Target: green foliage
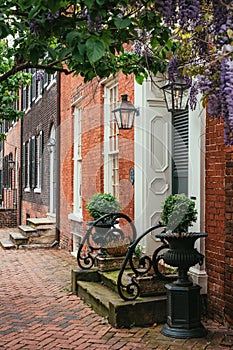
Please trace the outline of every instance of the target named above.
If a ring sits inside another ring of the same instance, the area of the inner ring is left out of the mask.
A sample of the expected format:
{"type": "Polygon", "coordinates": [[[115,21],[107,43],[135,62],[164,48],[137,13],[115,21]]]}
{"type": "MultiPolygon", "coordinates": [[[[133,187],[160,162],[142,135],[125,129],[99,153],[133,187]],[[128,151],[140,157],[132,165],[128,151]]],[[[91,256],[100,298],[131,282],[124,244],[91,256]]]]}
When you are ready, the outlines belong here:
{"type": "MultiPolygon", "coordinates": [[[[13,108],[14,103],[19,99],[19,88],[23,85],[31,85],[31,74],[25,73],[20,71],[12,75],[11,75],[1,82],[0,87],[0,124],[2,124],[3,120],[15,120],[22,117],[23,113],[13,108]]],[[[2,58],[0,62],[0,75],[1,75],[9,71],[13,66],[13,60],[5,55],[8,49],[7,43],[1,40],[0,45],[0,53],[2,58]]],[[[0,135],[1,138],[4,138],[4,135],[0,135]]]]}
{"type": "Polygon", "coordinates": [[[118,200],[112,194],[108,193],[97,193],[92,196],[87,205],[85,208],[89,210],[90,214],[93,218],[95,220],[106,214],[111,213],[119,212],[120,208],[120,205],[118,200]]]}
{"type": "MultiPolygon", "coordinates": [[[[169,29],[162,25],[161,17],[156,10],[154,1],[150,0],[143,4],[126,0],[93,0],[75,1],[11,0],[7,2],[0,0],[0,40],[6,40],[10,33],[14,39],[5,57],[13,59],[14,65],[18,67],[18,63],[26,62],[34,67],[38,65],[49,66],[51,70],[61,69],[63,61],[65,62],[69,70],[83,76],[87,82],[97,75],[101,78],[114,74],[123,68],[126,74],[134,73],[139,83],[148,76],[148,71],[152,71],[155,75],[158,71],[164,71],[164,56],[173,50],[172,48],[169,29]],[[123,44],[133,44],[134,40],[141,39],[141,32],[148,33],[143,40],[144,51],[140,55],[133,57],[132,61],[128,59],[128,53],[133,51],[132,47],[124,49],[123,44]],[[151,53],[148,55],[149,48],[151,53]]],[[[0,81],[4,80],[4,76],[0,76],[0,81]]]]}
{"type": "Polygon", "coordinates": [[[195,202],[191,200],[184,194],[177,194],[173,195],[169,195],[166,199],[163,205],[162,215],[161,216],[163,224],[167,227],[167,230],[174,232],[180,233],[187,232],[190,225],[191,227],[193,222],[196,222],[197,218],[197,211],[195,208],[195,202]]]}

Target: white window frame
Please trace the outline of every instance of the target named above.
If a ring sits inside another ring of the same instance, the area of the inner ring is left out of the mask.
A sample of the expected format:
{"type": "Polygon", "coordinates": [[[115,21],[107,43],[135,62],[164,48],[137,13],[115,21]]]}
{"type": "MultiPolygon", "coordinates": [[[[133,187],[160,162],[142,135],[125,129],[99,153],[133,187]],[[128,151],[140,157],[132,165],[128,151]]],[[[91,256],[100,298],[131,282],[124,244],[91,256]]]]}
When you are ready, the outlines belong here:
{"type": "Polygon", "coordinates": [[[74,190],[73,201],[73,214],[79,218],[81,221],[82,219],[82,165],[82,109],[80,105],[79,106],[75,106],[74,111],[74,155],[73,159],[74,163],[74,181],[73,186],[74,190]]]}
{"type": "Polygon", "coordinates": [[[119,137],[119,132],[113,113],[111,112],[116,106],[118,99],[118,82],[117,83],[114,79],[104,86],[104,121],[105,125],[104,132],[104,140],[105,138],[104,147],[104,191],[108,193],[112,193],[115,197],[119,199],[119,158],[118,160],[119,152],[119,145],[118,141],[119,137]]]}
{"type": "Polygon", "coordinates": [[[40,132],[37,138],[37,145],[36,143],[37,150],[36,169],[37,167],[36,178],[36,187],[34,190],[35,193],[41,193],[42,183],[42,165],[43,149],[42,151],[43,143],[43,131],[40,131],[40,132]]]}
{"type": "Polygon", "coordinates": [[[30,192],[30,144],[31,140],[29,138],[28,142],[25,143],[26,147],[26,166],[25,168],[27,176],[26,179],[26,184],[25,184],[26,186],[24,190],[26,192],[30,192]]]}

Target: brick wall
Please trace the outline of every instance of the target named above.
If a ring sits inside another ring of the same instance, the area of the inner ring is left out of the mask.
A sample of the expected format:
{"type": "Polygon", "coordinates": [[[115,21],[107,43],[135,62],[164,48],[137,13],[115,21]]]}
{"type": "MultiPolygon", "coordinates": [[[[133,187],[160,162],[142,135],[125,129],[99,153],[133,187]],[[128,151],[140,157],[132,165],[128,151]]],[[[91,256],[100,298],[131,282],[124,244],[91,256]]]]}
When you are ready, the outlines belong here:
{"type": "Polygon", "coordinates": [[[12,228],[17,226],[17,210],[15,209],[0,209],[0,228],[4,228],[7,227],[12,228]]]}
{"type": "MultiPolygon", "coordinates": [[[[72,240],[71,231],[73,232],[77,226],[80,231],[78,234],[82,235],[85,228],[85,223],[91,219],[85,207],[90,197],[95,193],[104,191],[104,118],[103,101],[104,86],[96,79],[84,85],[82,78],[62,75],[61,84],[61,133],[63,135],[61,146],[61,208],[60,216],[61,220],[60,230],[61,242],[61,247],[68,249],[72,249],[72,240]],[[73,210],[73,116],[74,106],[77,102],[81,103],[82,109],[82,171],[83,223],[77,225],[67,218],[73,210]]],[[[127,214],[133,219],[134,211],[134,206],[133,187],[129,182],[129,171],[133,164],[134,155],[133,152],[133,130],[120,132],[119,141],[119,157],[120,201],[122,204],[122,211],[127,214]]],[[[128,93],[130,101],[134,102],[133,97],[133,93],[134,81],[132,76],[119,75],[119,101],[121,93],[128,93]]]]}
{"type": "MultiPolygon", "coordinates": [[[[4,146],[3,155],[4,157],[12,153],[13,157],[13,161],[15,161],[15,166],[13,171],[12,172],[12,185],[14,190],[16,190],[17,204],[16,202],[17,212],[17,219],[15,227],[16,225],[20,223],[20,185],[21,167],[21,163],[20,140],[21,120],[18,120],[14,125],[8,132],[6,136],[6,141],[4,142],[4,146]]],[[[5,195],[7,195],[7,190],[5,190],[5,195]]]]}
{"type": "Polygon", "coordinates": [[[233,286],[233,146],[227,150],[226,155],[226,167],[225,190],[226,201],[225,212],[225,232],[226,236],[224,249],[225,247],[225,317],[227,322],[232,325],[233,323],[233,298],[232,294],[233,286]]]}
{"type": "Polygon", "coordinates": [[[224,251],[225,239],[225,219],[224,215],[225,209],[225,163],[224,150],[223,127],[222,123],[211,120],[208,117],[207,121],[206,138],[206,213],[206,231],[208,234],[206,241],[206,264],[208,276],[208,291],[209,309],[212,315],[220,320],[223,318],[225,301],[224,300],[224,287],[225,279],[224,275],[225,261],[224,251]]]}
{"type": "Polygon", "coordinates": [[[208,234],[206,241],[206,264],[208,276],[208,296],[210,316],[221,322],[228,322],[233,325],[233,299],[232,295],[233,281],[233,270],[232,266],[233,260],[233,235],[233,208],[232,204],[233,192],[233,148],[228,148],[224,145],[223,124],[220,120],[218,121],[207,119],[206,138],[206,207],[205,211],[206,217],[206,231],[208,234]]]}
{"type": "Polygon", "coordinates": [[[57,85],[55,82],[51,87],[44,89],[42,97],[32,104],[30,110],[25,115],[23,119],[23,142],[27,142],[32,136],[38,136],[41,130],[43,133],[43,160],[42,183],[41,193],[35,192],[33,188],[26,191],[22,190],[22,197],[23,201],[22,210],[22,224],[26,224],[26,217],[46,217],[49,210],[49,153],[47,147],[50,135],[51,126],[54,125],[55,129],[57,125],[57,85]]]}

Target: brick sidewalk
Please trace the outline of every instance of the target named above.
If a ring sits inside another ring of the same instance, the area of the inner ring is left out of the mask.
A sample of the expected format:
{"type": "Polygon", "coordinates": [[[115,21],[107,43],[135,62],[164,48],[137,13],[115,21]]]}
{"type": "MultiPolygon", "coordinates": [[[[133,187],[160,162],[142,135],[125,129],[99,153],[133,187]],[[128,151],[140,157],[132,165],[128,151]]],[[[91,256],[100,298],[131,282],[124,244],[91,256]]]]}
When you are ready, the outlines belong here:
{"type": "Polygon", "coordinates": [[[224,327],[209,321],[205,324],[209,331],[206,338],[181,340],[164,337],[160,332],[162,326],[145,328],[117,329],[111,327],[105,319],[95,314],[91,308],[70,292],[70,281],[71,271],[73,267],[77,268],[76,260],[67,252],[56,249],[44,250],[11,250],[7,251],[0,249],[1,262],[0,267],[0,349],[9,349],[13,350],[20,349],[26,350],[43,349],[51,349],[55,350],[62,349],[115,350],[119,349],[124,350],[138,349],[143,350],[178,350],[182,349],[209,350],[233,349],[232,342],[233,334],[224,327]]]}

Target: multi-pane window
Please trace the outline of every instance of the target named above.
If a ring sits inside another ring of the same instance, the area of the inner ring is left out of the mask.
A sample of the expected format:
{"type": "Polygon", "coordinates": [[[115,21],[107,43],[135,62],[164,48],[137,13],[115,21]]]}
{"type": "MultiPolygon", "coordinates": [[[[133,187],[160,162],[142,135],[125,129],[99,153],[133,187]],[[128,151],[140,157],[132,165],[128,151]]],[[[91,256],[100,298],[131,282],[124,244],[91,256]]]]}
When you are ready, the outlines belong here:
{"type": "Polygon", "coordinates": [[[78,216],[82,216],[82,112],[81,107],[75,107],[74,112],[74,209],[74,213],[78,215],[78,216]]]}
{"type": "Polygon", "coordinates": [[[38,136],[37,135],[36,142],[36,188],[37,190],[41,190],[42,184],[42,166],[43,148],[43,133],[42,130],[38,136]]]}
{"type": "Polygon", "coordinates": [[[26,72],[31,73],[32,77],[32,81],[30,86],[22,86],[22,109],[23,111],[27,111],[31,106],[32,102],[36,101],[37,100],[42,96],[43,90],[45,87],[49,87],[55,79],[56,77],[56,73],[52,74],[49,74],[41,70],[37,70],[34,68],[26,70],[26,72]]]}
{"type": "Polygon", "coordinates": [[[30,187],[30,161],[31,157],[30,146],[31,142],[30,141],[32,140],[29,140],[26,144],[26,188],[29,189],[30,187]]]}
{"type": "Polygon", "coordinates": [[[30,142],[28,141],[23,143],[23,152],[22,169],[22,183],[24,190],[28,190],[30,187],[30,142]]]}
{"type": "Polygon", "coordinates": [[[119,197],[119,164],[118,155],[119,151],[118,140],[119,131],[113,115],[112,111],[116,106],[118,99],[118,86],[119,85],[115,84],[105,88],[105,142],[105,168],[106,166],[105,173],[105,192],[111,192],[114,196],[119,197]]]}
{"type": "Polygon", "coordinates": [[[23,144],[23,153],[22,170],[22,174],[23,188],[26,190],[35,189],[35,192],[41,190],[42,184],[42,159],[43,153],[42,155],[43,149],[43,132],[41,131],[39,135],[33,137],[29,140],[23,144]]]}

